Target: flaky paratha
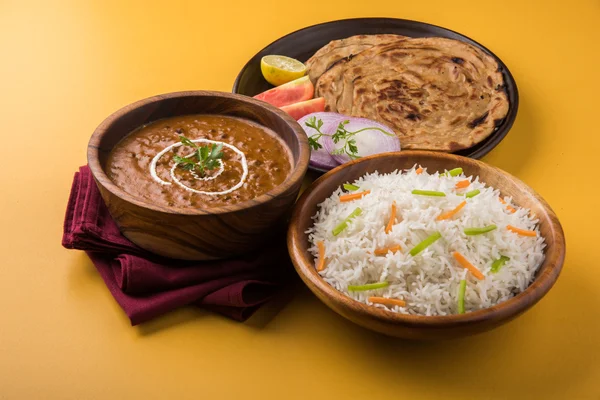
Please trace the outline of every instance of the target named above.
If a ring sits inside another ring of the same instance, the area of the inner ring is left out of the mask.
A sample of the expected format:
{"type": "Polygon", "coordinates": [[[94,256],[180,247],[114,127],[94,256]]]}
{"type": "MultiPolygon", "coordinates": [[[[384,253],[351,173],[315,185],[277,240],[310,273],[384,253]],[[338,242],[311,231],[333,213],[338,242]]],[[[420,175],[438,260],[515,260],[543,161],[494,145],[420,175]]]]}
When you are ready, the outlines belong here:
{"type": "Polygon", "coordinates": [[[326,110],[348,115],[373,119],[390,127],[395,131],[404,149],[425,149],[443,151],[455,151],[471,147],[488,137],[508,112],[509,104],[504,88],[503,78],[497,63],[493,58],[474,46],[459,41],[443,38],[409,38],[372,46],[350,58],[341,59],[320,76],[316,83],[315,97],[321,96],[326,99],[326,110]]]}
{"type": "Polygon", "coordinates": [[[306,63],[310,80],[315,84],[321,75],[342,59],[350,58],[365,50],[369,49],[376,45],[390,43],[406,37],[404,36],[389,34],[381,34],[377,35],[358,35],[338,40],[333,40],[316,52],[306,63]]]}

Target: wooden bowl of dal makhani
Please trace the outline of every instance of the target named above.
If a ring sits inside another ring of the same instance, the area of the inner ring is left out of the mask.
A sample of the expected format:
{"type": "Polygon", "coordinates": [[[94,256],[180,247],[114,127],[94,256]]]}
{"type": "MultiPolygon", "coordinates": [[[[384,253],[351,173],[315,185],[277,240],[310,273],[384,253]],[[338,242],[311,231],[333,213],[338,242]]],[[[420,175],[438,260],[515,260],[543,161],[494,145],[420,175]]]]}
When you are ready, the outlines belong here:
{"type": "Polygon", "coordinates": [[[155,96],[129,105],[109,116],[93,133],[88,146],[88,163],[107,207],[124,236],[142,248],[162,256],[180,259],[197,260],[221,259],[248,252],[279,234],[299,191],[309,160],[309,149],[305,133],[295,121],[282,111],[265,103],[241,95],[204,91],[188,91],[155,96]]]}
{"type": "Polygon", "coordinates": [[[515,177],[497,168],[476,160],[454,155],[428,151],[406,151],[369,156],[341,165],[322,176],[302,195],[295,207],[288,233],[288,249],[297,272],[314,294],[335,312],[362,326],[388,335],[413,339],[441,339],[465,336],[486,331],[506,323],[532,307],[549,291],[559,276],[565,258],[565,237],[557,217],[548,204],[532,189],[515,177]]]}

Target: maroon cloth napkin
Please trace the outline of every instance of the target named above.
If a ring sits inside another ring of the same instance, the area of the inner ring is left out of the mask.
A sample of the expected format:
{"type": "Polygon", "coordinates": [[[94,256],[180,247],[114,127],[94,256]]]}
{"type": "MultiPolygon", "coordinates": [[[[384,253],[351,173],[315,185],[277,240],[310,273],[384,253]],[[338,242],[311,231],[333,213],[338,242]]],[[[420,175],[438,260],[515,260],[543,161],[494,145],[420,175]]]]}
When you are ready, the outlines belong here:
{"type": "Polygon", "coordinates": [[[102,199],[88,167],[84,165],[75,175],[65,217],[62,245],[67,248],[85,250],[114,297],[131,320],[134,326],[182,306],[194,305],[217,312],[238,321],[244,321],[261,305],[270,299],[290,278],[292,269],[284,241],[275,243],[254,254],[235,259],[201,262],[176,260],[159,257],[140,248],[121,235],[102,199]]]}

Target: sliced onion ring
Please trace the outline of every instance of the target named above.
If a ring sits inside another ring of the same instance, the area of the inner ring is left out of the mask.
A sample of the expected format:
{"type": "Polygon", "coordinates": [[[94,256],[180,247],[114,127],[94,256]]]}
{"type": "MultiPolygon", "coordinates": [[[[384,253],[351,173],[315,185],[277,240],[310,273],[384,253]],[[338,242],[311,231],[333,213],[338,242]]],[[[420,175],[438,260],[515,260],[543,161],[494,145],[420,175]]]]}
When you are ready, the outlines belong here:
{"type": "MultiPolygon", "coordinates": [[[[400,142],[396,135],[389,127],[369,119],[352,117],[343,117],[340,121],[350,121],[344,126],[347,131],[353,132],[366,129],[351,137],[356,141],[356,145],[358,149],[358,156],[362,157],[375,154],[398,151],[401,150],[400,142]],[[367,128],[378,128],[382,130],[374,129],[367,128]]],[[[331,156],[337,163],[342,164],[351,160],[351,157],[345,153],[339,154],[332,154],[336,151],[344,146],[347,140],[341,140],[335,144],[330,136],[322,136],[322,142],[324,147],[331,156]]]]}
{"type": "MultiPolygon", "coordinates": [[[[309,114],[301,118],[298,122],[302,127],[306,133],[308,137],[318,134],[316,130],[307,126],[306,123],[310,118],[315,117],[317,121],[320,120],[324,123],[320,129],[323,134],[331,135],[336,132],[339,123],[349,118],[341,114],[329,112],[318,112],[309,114]]],[[[310,164],[312,166],[323,169],[331,169],[339,165],[325,148],[324,143],[325,135],[316,141],[321,144],[323,147],[317,150],[311,149],[310,164]]]]}

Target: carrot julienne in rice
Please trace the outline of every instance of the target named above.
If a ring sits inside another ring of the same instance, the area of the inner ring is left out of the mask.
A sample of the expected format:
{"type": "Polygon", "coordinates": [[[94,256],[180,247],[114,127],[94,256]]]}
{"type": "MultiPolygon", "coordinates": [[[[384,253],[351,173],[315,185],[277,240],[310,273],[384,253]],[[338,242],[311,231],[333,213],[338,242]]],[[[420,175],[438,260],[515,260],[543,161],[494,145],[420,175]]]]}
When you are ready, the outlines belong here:
{"type": "Polygon", "coordinates": [[[320,265],[321,256],[320,243],[327,249],[327,264],[318,272],[325,282],[350,297],[366,304],[381,304],[391,311],[419,315],[447,315],[487,308],[507,300],[526,289],[544,259],[545,239],[538,233],[537,220],[526,210],[513,213],[499,200],[500,194],[498,190],[485,184],[475,177],[467,176],[457,167],[441,175],[436,172],[430,174],[420,165],[411,169],[383,174],[375,172],[356,179],[351,185],[360,188],[361,192],[344,193],[341,187],[322,202],[313,218],[314,223],[307,232],[311,251],[315,258],[315,266],[320,265]],[[456,190],[457,184],[468,180],[469,191],[462,196],[456,190]],[[343,202],[341,197],[352,195],[352,200],[343,202]]]}

